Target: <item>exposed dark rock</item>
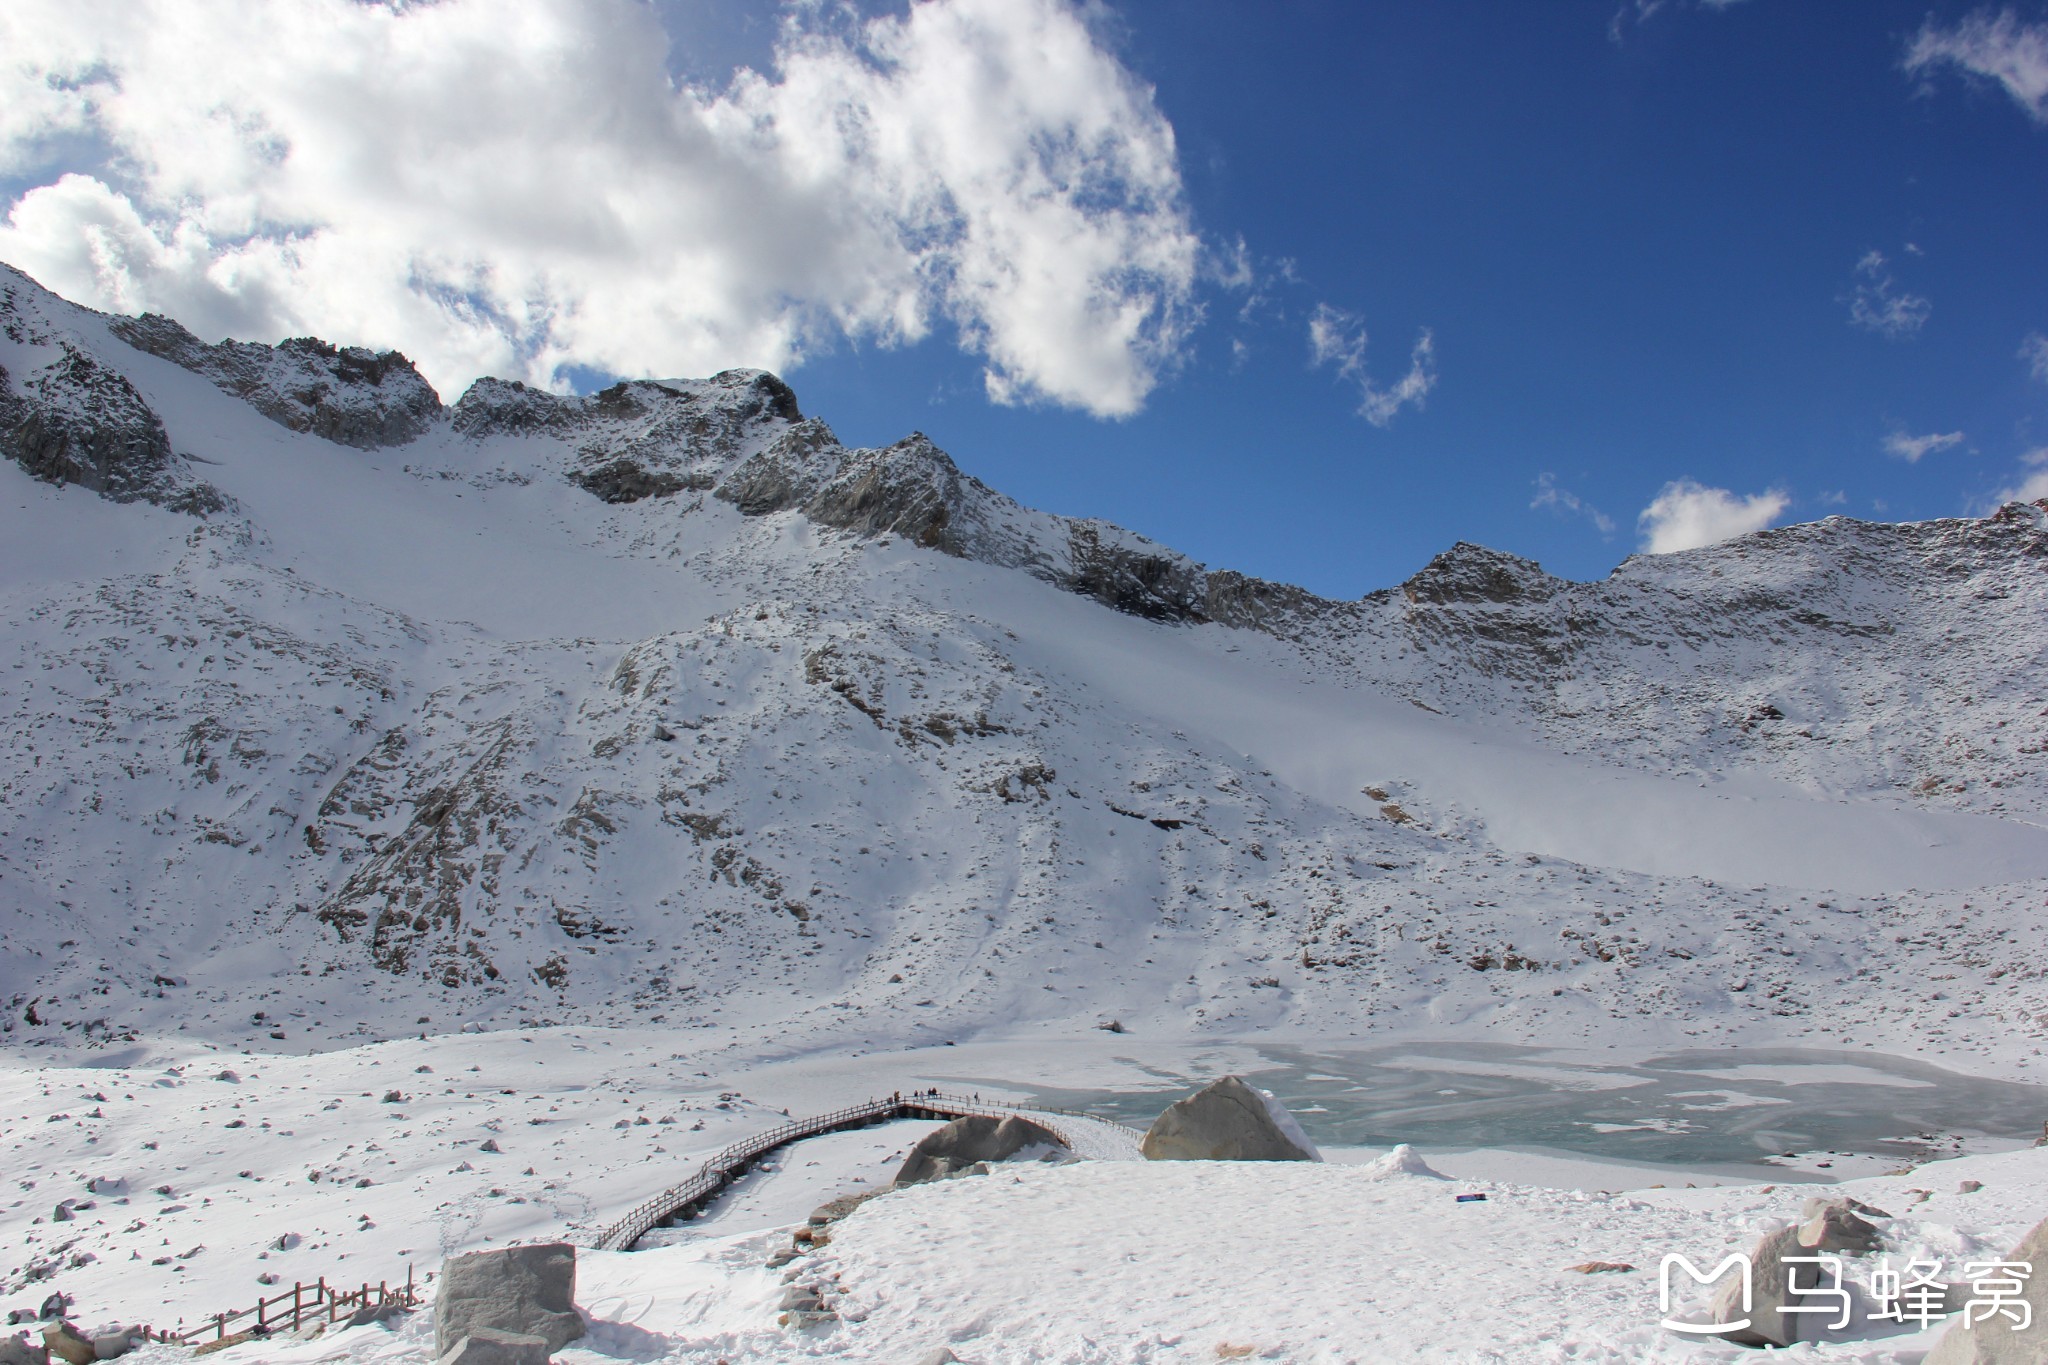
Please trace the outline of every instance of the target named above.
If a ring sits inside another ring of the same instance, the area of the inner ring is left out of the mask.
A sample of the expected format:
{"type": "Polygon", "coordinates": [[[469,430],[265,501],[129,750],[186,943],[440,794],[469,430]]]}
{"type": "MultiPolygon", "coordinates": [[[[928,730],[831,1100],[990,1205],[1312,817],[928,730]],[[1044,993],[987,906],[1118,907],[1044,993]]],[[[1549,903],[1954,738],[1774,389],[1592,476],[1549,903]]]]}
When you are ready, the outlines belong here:
{"type": "Polygon", "coordinates": [[[176,459],[161,420],[125,377],[105,367],[65,341],[55,362],[23,377],[20,393],[5,370],[0,370],[0,449],[35,477],[55,484],[75,484],[120,501],[159,497],[172,485],[176,459]]]}
{"type": "Polygon", "coordinates": [[[1432,559],[1426,566],[1400,586],[1408,601],[1427,604],[1534,602],[1547,601],[1564,582],[1544,572],[1536,562],[1462,541],[1432,559]]]}
{"type": "Polygon", "coordinates": [[[570,480],[608,503],[630,503],[649,497],[664,497],[688,489],[706,489],[712,485],[708,476],[694,476],[649,470],[629,459],[620,458],[594,468],[571,472],[570,480]]]}
{"type": "Polygon", "coordinates": [[[1258,630],[1284,637],[1289,636],[1300,623],[1350,605],[1330,602],[1294,585],[1271,582],[1226,570],[1208,572],[1201,613],[1206,619],[1232,627],[1258,630]]]}
{"type": "Polygon", "coordinates": [[[756,455],[743,462],[719,483],[715,496],[736,506],[744,515],[757,516],[801,505],[842,468],[846,454],[825,422],[814,418],[796,423],[756,455]]]}
{"type": "Polygon", "coordinates": [[[917,433],[884,450],[855,451],[840,476],[812,495],[801,509],[813,521],[868,537],[898,534],[921,546],[965,557],[965,545],[952,527],[955,510],[962,500],[962,475],[952,460],[921,433],[917,433]]]}
{"type": "Polygon", "coordinates": [[[273,346],[229,340],[208,346],[171,318],[148,313],[139,318],[111,318],[109,328],[132,346],[197,373],[285,427],[365,450],[407,444],[429,429],[441,416],[440,398],[404,355],[395,351],[375,352],[363,347],[338,347],[313,337],[292,338],[273,346]]]}
{"type": "Polygon", "coordinates": [[[542,434],[568,430],[583,418],[582,400],[532,388],[520,381],[482,378],[475,381],[450,409],[451,426],[456,433],[476,440],[499,434],[542,434]]]}
{"type": "Polygon", "coordinates": [[[1206,620],[1205,602],[1208,577],[1198,564],[1162,547],[1120,544],[1129,534],[1104,522],[1085,520],[1067,524],[1072,571],[1060,585],[1130,615],[1161,621],[1206,620]]]}
{"type": "Polygon", "coordinates": [[[764,433],[801,420],[794,393],[780,379],[763,371],[732,369],[702,381],[624,381],[582,398],[550,395],[516,382],[479,379],[452,408],[452,426],[460,435],[479,440],[500,435],[546,434],[578,443],[566,474],[571,481],[609,503],[625,503],[711,489],[764,433]]]}
{"type": "MultiPolygon", "coordinates": [[[[416,971],[449,987],[495,980],[501,974],[476,937],[461,933],[466,898],[489,901],[496,896],[504,858],[512,851],[515,825],[524,812],[508,782],[521,735],[502,723],[481,729],[443,768],[410,774],[412,818],[401,832],[382,842],[317,909],[316,916],[346,942],[366,936],[373,963],[397,975],[416,971]]],[[[403,734],[392,732],[370,765],[373,769],[396,763],[404,750],[403,734]]],[[[320,811],[324,819],[338,803],[345,787],[354,791],[353,772],[343,778],[320,811]]],[[[362,777],[365,786],[377,780],[374,770],[362,777]]]]}
{"type": "MultiPolygon", "coordinates": [[[[738,466],[720,482],[715,495],[753,516],[794,509],[816,523],[864,537],[900,536],[921,547],[1002,567],[1013,567],[1127,613],[1158,621],[1205,621],[1208,581],[1200,565],[1170,550],[1101,521],[1064,519],[1028,511],[964,472],[921,432],[886,448],[848,451],[837,445],[821,422],[798,425],[738,466]]],[[[1269,605],[1251,580],[1233,575],[1227,586],[1233,615],[1247,618],[1280,610],[1279,593],[1269,605]]]]}

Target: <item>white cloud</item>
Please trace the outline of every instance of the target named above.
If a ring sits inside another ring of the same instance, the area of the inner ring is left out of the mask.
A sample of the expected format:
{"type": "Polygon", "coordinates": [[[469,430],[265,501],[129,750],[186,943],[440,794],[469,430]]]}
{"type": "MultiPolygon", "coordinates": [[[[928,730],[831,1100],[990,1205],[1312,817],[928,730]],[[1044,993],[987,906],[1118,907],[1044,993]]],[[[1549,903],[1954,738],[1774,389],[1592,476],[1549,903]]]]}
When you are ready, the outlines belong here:
{"type": "Polygon", "coordinates": [[[1741,498],[1727,490],[1704,486],[1687,477],[1666,484],[1637,520],[1645,552],[1660,554],[1701,547],[1762,529],[1772,523],[1790,506],[1790,495],[1777,489],[1741,498]]]}
{"type": "Polygon", "coordinates": [[[2048,336],[2032,332],[2023,342],[2018,355],[2027,364],[2032,377],[2039,382],[2048,383],[2048,336]]]}
{"type": "Polygon", "coordinates": [[[858,22],[836,6],[792,5],[771,72],[740,71],[722,90],[675,86],[654,10],[626,0],[443,0],[433,5],[320,0],[12,0],[0,9],[0,174],[39,179],[0,226],[0,254],[60,291],[105,308],[172,312],[203,333],[270,339],[301,331],[407,349],[444,391],[487,371],[551,384],[571,365],[626,374],[692,375],[743,363],[785,368],[842,337],[898,345],[952,321],[998,402],[1052,402],[1111,417],[1133,413],[1184,354],[1202,253],[1185,205],[1172,130],[1146,88],[1098,40],[1077,0],[916,0],[904,14],[858,22]],[[101,159],[52,179],[51,159],[87,144],[101,159]]]}
{"type": "Polygon", "coordinates": [[[1984,510],[1989,511],[2010,502],[2033,502],[2048,498],[2048,445],[2028,452],[2021,457],[2022,472],[2014,484],[1997,492],[1984,510]]]}
{"type": "Polygon", "coordinates": [[[1365,369],[1368,336],[1358,316],[1326,304],[1318,304],[1308,320],[1308,335],[1312,365],[1335,365],[1339,377],[1357,384],[1361,398],[1358,412],[1375,426],[1386,427],[1404,406],[1421,409],[1437,381],[1432,332],[1423,328],[1411,350],[1409,371],[1388,387],[1376,384],[1365,369]]]}
{"type": "Polygon", "coordinates": [[[1930,17],[1913,40],[1903,64],[1908,72],[1919,73],[1935,67],[1955,67],[1974,77],[1996,81],[2035,122],[2048,123],[2048,24],[2023,24],[2010,9],[1993,12],[1986,9],[1975,11],[1951,27],[1937,26],[1930,17]]]}
{"type": "Polygon", "coordinates": [[[1887,258],[1879,251],[1871,250],[1855,266],[1856,283],[1849,297],[1851,323],[1891,340],[1902,340],[1916,335],[1931,313],[1931,303],[1922,296],[1895,291],[1895,283],[1887,269],[1887,258]]]}
{"type": "Polygon", "coordinates": [[[1553,472],[1540,473],[1536,481],[1537,492],[1530,504],[1531,509],[1550,509],[1559,513],[1580,516],[1589,520],[1604,537],[1611,537],[1616,528],[1612,519],[1568,490],[1557,486],[1553,472]]]}
{"type": "MultiPolygon", "coordinates": [[[[1668,6],[1670,0],[1622,0],[1609,23],[1609,39],[1618,44],[1624,42],[1631,24],[1643,25],[1668,6]]],[[[1728,9],[1746,0],[1697,0],[1702,7],[1716,11],[1728,9]]]]}
{"type": "Polygon", "coordinates": [[[1886,453],[1911,463],[1916,463],[1925,455],[1950,449],[1962,443],[1965,438],[1962,432],[1913,436],[1899,430],[1888,435],[1882,444],[1886,453]]]}

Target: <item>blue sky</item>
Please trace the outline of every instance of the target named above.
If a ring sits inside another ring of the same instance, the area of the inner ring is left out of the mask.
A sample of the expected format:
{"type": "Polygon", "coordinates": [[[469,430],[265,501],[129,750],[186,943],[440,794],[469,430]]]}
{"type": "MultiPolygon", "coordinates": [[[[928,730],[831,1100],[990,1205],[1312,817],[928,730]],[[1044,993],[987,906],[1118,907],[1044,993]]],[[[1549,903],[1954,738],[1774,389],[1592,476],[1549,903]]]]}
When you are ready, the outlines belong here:
{"type": "Polygon", "coordinates": [[[1346,595],[1395,581],[1459,538],[1525,554],[1568,576],[1599,577],[1639,544],[1638,516],[1667,482],[1686,477],[1744,495],[1782,488],[1788,521],[1838,512],[1890,520],[1955,515],[2014,483],[2017,458],[2048,441],[2048,392],[2017,355],[2027,334],[2048,328],[2048,132],[1999,89],[1900,69],[1926,5],[1755,0],[1718,10],[1674,3],[1611,36],[1611,3],[1288,3],[1285,22],[1230,0],[1120,4],[1125,59],[1151,84],[1179,139],[1189,197],[1204,231],[1248,243],[1266,302],[1241,321],[1237,294],[1214,289],[1188,366],[1124,423],[980,403],[970,361],[929,345],[908,352],[835,356],[800,376],[801,393],[864,442],[912,419],[986,479],[1039,505],[1120,520],[1207,559],[1346,595]],[[1370,335],[1366,365],[1384,384],[1401,374],[1417,331],[1432,330],[1439,377],[1424,406],[1376,427],[1357,416],[1358,391],[1309,361],[1306,320],[1319,302],[1357,313],[1370,335]],[[1881,252],[1894,293],[1928,300],[1925,324],[1896,338],[1851,323],[1860,260],[1881,252]],[[1964,441],[1911,462],[1885,451],[1886,438],[1963,432],[1964,441]],[[1546,480],[1613,523],[1539,501],[1546,480]]]}
{"type": "Polygon", "coordinates": [[[1218,564],[1346,596],[1394,583],[1461,538],[1526,555],[1569,577],[1598,577],[1645,544],[1686,544],[1739,525],[1846,514],[1898,520],[1979,512],[2004,490],[2048,491],[2048,353],[2022,354],[2048,322],[2048,6],[1781,0],[1436,0],[1420,2],[1125,0],[1084,10],[1058,0],[947,0],[845,9],[689,0],[565,8],[555,24],[507,25],[487,0],[445,0],[433,17],[323,0],[241,17],[301,65],[200,99],[175,81],[179,43],[232,43],[179,8],[136,1],[112,37],[68,27],[69,5],[13,13],[10,49],[43,53],[40,80],[0,122],[1,255],[87,303],[177,312],[204,334],[317,332],[425,355],[439,384],[510,365],[544,381],[770,362],[852,444],[925,430],[974,475],[1038,507],[1112,519],[1218,564]],[[388,134],[336,126],[292,102],[309,80],[398,111],[388,134]],[[641,50],[659,44],[693,121],[681,134],[641,50]],[[398,76],[340,55],[355,41],[367,52],[431,51],[398,76]],[[853,109],[877,135],[850,150],[816,129],[853,109]],[[495,98],[518,101],[496,128],[479,128],[495,98]]]}

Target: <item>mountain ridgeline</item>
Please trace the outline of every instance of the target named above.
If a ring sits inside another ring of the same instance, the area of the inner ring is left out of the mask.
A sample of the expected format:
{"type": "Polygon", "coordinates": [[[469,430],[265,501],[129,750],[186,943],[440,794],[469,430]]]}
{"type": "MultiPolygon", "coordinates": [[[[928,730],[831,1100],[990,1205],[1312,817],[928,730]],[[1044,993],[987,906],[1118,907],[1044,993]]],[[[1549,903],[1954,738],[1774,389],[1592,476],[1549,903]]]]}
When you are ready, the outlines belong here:
{"type": "MultiPolygon", "coordinates": [[[[1833,517],[1675,555],[1631,557],[1602,582],[1567,582],[1519,558],[1460,543],[1399,585],[1344,602],[1201,564],[1124,528],[1027,509],[970,475],[921,433],[880,449],[849,449],[775,376],[751,369],[567,396],[485,378],[447,406],[403,355],[315,341],[205,343],[168,317],[112,318],[66,303],[10,268],[0,275],[0,450],[14,463],[3,666],[13,737],[0,755],[0,908],[8,913],[0,1031],[14,1041],[108,1042],[154,1026],[299,1040],[410,1028],[416,1016],[622,1019],[934,1038],[996,1020],[1130,1021],[1180,1029],[1370,1026],[1420,1008],[1538,1028],[1583,1011],[1734,1027],[1874,998],[1845,984],[1965,893],[2037,903],[2029,832],[2048,808],[2048,506],[2010,505],[1985,518],[1884,525],[1833,517]],[[2008,861],[1834,888],[1799,864],[1696,852],[1685,834],[1598,866],[1564,857],[1576,797],[1624,775],[1682,794],[1737,776],[1879,821],[1954,822],[2008,861]],[[1501,807],[1535,754],[1561,784],[1501,807]],[[1786,960],[1788,933],[1819,956],[1786,960]]],[[[1923,945],[1936,960],[1980,951],[1953,931],[1923,945]]]]}

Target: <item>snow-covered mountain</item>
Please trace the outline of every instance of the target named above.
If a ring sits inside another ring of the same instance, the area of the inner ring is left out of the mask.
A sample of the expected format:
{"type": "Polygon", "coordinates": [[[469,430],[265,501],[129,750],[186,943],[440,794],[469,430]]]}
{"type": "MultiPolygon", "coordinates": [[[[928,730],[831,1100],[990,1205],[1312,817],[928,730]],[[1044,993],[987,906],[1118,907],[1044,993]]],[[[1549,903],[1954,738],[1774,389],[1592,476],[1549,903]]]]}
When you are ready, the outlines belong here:
{"type": "Polygon", "coordinates": [[[812,1042],[938,1042],[980,1031],[1106,1025],[1171,1033],[1460,1029],[1555,1041],[1599,1036],[1618,1019],[1662,1037],[1808,1034],[1949,1050],[2031,1047],[2047,1002],[2038,950],[2048,872],[2048,506],[2010,505],[1989,518],[1888,526],[1836,518],[1623,565],[1601,583],[1565,582],[1516,557],[1459,544],[1399,586],[1345,602],[1207,567],[1119,527],[1028,510],[970,476],[919,433],[883,450],[850,450],[775,376],[748,370],[565,397],[486,379],[446,407],[403,357],[313,342],[206,344],[166,318],[111,318],[65,303],[11,269],[0,274],[0,566],[8,737],[0,750],[0,1033],[11,1045],[96,1043],[179,1030],[290,1051],[466,1021],[631,1021],[812,1042]]]}

